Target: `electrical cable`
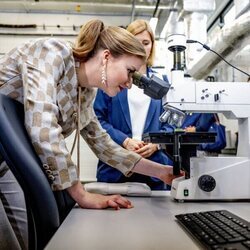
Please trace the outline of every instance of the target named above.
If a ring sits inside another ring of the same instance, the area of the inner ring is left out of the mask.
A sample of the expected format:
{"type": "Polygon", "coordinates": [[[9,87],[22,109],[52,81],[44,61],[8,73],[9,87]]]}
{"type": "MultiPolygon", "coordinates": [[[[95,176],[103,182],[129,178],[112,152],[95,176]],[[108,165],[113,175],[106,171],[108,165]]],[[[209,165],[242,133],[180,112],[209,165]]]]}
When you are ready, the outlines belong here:
{"type": "Polygon", "coordinates": [[[156,14],[157,13],[158,7],[160,3],[160,0],[158,0],[155,7],[153,15],[154,18],[156,14]]]}
{"type": "Polygon", "coordinates": [[[238,68],[230,63],[225,59],[218,53],[205,44],[202,43],[196,40],[189,39],[185,42],[190,43],[197,43],[201,45],[203,45],[201,46],[207,50],[207,51],[211,51],[215,54],[225,62],[229,65],[235,69],[248,76],[249,78],[250,76],[250,74],[249,74],[246,72],[238,68]]]}

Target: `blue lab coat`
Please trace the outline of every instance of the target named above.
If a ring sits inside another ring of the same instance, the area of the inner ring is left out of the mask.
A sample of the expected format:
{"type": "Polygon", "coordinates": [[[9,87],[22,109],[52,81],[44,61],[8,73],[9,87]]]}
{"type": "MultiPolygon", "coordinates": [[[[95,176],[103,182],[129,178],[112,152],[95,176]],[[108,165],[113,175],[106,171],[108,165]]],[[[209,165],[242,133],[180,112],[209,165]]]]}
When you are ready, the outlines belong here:
{"type": "Polygon", "coordinates": [[[214,114],[212,113],[188,113],[182,125],[182,127],[183,129],[190,126],[195,126],[197,132],[207,132],[212,124],[215,122],[214,114]]]}

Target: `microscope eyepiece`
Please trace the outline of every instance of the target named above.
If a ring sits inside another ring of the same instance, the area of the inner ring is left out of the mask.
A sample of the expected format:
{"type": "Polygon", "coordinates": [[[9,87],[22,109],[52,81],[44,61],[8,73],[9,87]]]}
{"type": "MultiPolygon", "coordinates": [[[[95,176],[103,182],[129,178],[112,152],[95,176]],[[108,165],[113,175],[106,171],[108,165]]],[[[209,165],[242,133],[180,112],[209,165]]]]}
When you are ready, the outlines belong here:
{"type": "Polygon", "coordinates": [[[133,79],[133,84],[134,84],[139,87],[139,88],[144,89],[144,93],[154,99],[160,99],[165,95],[166,95],[170,87],[170,84],[154,75],[153,75],[149,78],[143,75],[136,71],[137,72],[134,72],[132,77],[133,79]]]}

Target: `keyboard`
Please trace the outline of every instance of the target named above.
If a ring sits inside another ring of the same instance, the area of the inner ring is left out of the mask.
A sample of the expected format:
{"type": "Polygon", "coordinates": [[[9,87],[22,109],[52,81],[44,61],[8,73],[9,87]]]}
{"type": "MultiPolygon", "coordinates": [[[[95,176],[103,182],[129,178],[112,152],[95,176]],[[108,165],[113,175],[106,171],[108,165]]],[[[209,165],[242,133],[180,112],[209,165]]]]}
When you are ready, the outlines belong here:
{"type": "Polygon", "coordinates": [[[203,212],[187,213],[176,215],[177,220],[192,236],[202,244],[205,249],[227,250],[232,249],[238,250],[245,249],[250,249],[250,222],[249,222],[230,212],[226,210],[219,210],[215,211],[209,211],[203,212]]]}

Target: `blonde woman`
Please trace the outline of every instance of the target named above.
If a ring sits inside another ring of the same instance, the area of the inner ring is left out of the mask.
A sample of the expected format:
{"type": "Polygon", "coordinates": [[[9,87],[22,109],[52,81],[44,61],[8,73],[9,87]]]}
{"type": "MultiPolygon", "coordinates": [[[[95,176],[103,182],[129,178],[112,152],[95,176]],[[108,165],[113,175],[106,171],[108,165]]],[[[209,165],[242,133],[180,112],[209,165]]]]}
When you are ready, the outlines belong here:
{"type": "MultiPolygon", "coordinates": [[[[172,168],[146,160],[138,154],[124,149],[112,141],[109,136],[101,127],[94,113],[92,105],[94,97],[94,87],[100,88],[110,96],[114,96],[122,90],[131,87],[131,77],[133,72],[140,69],[145,60],[145,52],[141,44],[134,36],[124,29],[116,27],[105,27],[101,20],[93,20],[88,22],[81,28],[76,45],[72,48],[68,43],[52,38],[45,38],[27,42],[15,48],[0,59],[0,92],[24,104],[25,120],[25,126],[36,151],[42,162],[53,190],[61,190],[66,189],[72,198],[83,208],[93,208],[97,209],[111,207],[116,209],[132,207],[131,201],[119,195],[106,196],[85,192],[79,180],[78,168],[72,160],[64,139],[77,128],[81,135],[99,158],[120,171],[126,176],[130,176],[133,172],[157,177],[169,185],[173,179],[172,168]]],[[[27,249],[28,239],[25,205],[21,190],[12,173],[1,156],[0,169],[0,200],[5,210],[10,224],[21,248],[27,249]]],[[[4,236],[0,235],[1,247],[8,241],[4,236]]],[[[6,219],[5,214],[0,214],[0,222],[6,219]]],[[[6,248],[17,248],[11,243],[6,248]]]]}
{"type": "MultiPolygon", "coordinates": [[[[142,139],[142,134],[147,132],[164,130],[165,131],[172,131],[172,127],[168,126],[167,124],[163,124],[158,120],[163,111],[161,100],[155,100],[143,94],[143,90],[134,85],[133,85],[131,89],[122,91],[113,97],[107,94],[103,90],[99,89],[95,100],[94,107],[97,116],[102,126],[109,134],[114,141],[128,150],[136,153],[142,157],[165,165],[171,164],[172,162],[163,151],[159,148],[157,144],[145,143],[142,139]]],[[[169,188],[160,178],[155,178],[155,176],[148,176],[138,173],[131,176],[125,176],[119,171],[110,166],[106,163],[99,161],[97,169],[97,180],[100,182],[111,182],[118,183],[131,181],[145,183],[149,185],[152,190],[160,190],[169,188]]],[[[153,64],[155,49],[155,41],[153,32],[147,21],[139,19],[128,25],[127,30],[135,36],[138,41],[142,44],[145,50],[147,59],[145,63],[141,65],[139,70],[141,74],[147,75],[149,77],[153,74],[158,74],[150,68],[153,64]]],[[[167,81],[167,76],[160,76],[162,78],[167,81]]]]}

